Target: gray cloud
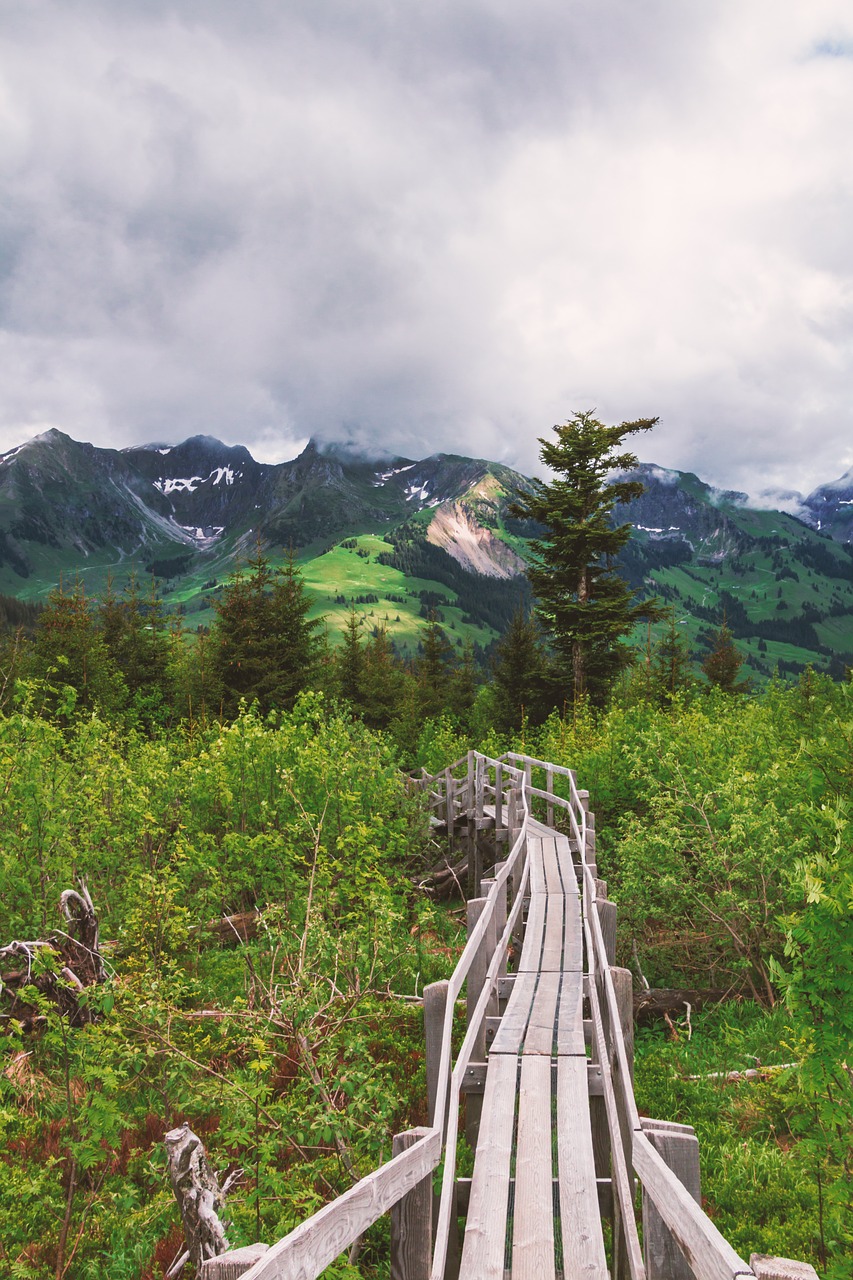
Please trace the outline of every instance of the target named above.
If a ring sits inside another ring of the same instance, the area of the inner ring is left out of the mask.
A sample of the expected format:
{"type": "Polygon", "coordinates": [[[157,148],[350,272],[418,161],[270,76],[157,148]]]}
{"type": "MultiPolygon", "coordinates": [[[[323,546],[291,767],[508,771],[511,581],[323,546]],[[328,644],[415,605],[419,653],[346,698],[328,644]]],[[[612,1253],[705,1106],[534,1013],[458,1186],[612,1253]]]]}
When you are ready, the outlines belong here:
{"type": "Polygon", "coordinates": [[[6,40],[0,56],[0,169],[7,198],[0,222],[0,448],[52,424],[95,443],[120,445],[207,431],[270,458],[290,456],[310,433],[419,454],[439,448],[500,458],[534,470],[538,436],[576,409],[594,407],[609,421],[659,413],[662,425],[643,444],[644,456],[735,488],[810,487],[853,464],[850,406],[853,401],[853,32],[843,0],[680,3],[675,0],[530,0],[434,0],[429,3],[190,0],[37,0],[0,2],[6,40]]]}

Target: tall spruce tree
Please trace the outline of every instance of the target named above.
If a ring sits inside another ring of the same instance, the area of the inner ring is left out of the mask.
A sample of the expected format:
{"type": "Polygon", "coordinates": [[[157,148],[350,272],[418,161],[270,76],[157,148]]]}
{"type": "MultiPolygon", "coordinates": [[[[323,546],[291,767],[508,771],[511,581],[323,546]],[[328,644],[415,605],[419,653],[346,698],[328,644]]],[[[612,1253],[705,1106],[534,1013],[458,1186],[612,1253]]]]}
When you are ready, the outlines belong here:
{"type": "Polygon", "coordinates": [[[535,620],[524,607],[520,606],[496,648],[493,663],[493,681],[495,726],[499,732],[510,733],[518,731],[525,723],[539,723],[551,708],[546,691],[546,656],[542,645],[540,631],[535,620]]]}
{"type": "Polygon", "coordinates": [[[532,541],[537,560],[528,572],[536,601],[536,613],[552,642],[558,663],[577,700],[587,693],[600,699],[619,670],[630,662],[631,656],[624,639],[638,620],[655,612],[652,602],[637,603],[629,587],[615,570],[614,559],[630,537],[630,524],[612,525],[612,508],[642,495],[643,483],[633,480],[606,481],[613,472],[626,472],[638,464],[634,453],[617,451],[626,436],[650,430],[658,419],[644,419],[608,427],[586,412],[575,414],[570,421],[554,427],[555,439],[540,438],[542,461],[556,474],[553,482],[534,481],[532,492],[521,495],[514,509],[517,516],[535,520],[547,528],[547,536],[532,541]]]}

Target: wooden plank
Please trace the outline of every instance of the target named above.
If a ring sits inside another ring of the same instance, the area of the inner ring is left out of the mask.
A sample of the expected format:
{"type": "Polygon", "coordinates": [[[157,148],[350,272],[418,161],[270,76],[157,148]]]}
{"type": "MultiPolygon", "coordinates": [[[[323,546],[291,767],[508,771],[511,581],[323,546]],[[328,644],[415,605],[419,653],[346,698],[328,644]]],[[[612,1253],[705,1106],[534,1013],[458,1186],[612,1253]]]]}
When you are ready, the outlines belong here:
{"type": "Polygon", "coordinates": [[[530,897],[521,955],[518,966],[518,972],[539,972],[547,902],[546,895],[539,893],[530,897]]]}
{"type": "Polygon", "coordinates": [[[430,1129],[427,1136],[413,1147],[381,1166],[276,1243],[245,1274],[245,1280],[313,1280],[359,1236],[395,1203],[436,1168],[441,1157],[441,1133],[430,1129]]]}
{"type": "Polygon", "coordinates": [[[546,881],[543,850],[544,840],[541,836],[528,833],[528,855],[530,862],[530,892],[535,895],[544,894],[548,891],[546,881]]]}
{"type": "Polygon", "coordinates": [[[557,1064],[557,1120],[559,1193],[564,1274],[567,1280],[607,1280],[607,1270],[598,1200],[596,1175],[590,1130],[586,1059],[581,1057],[560,1057],[557,1064]]]}
{"type": "Polygon", "coordinates": [[[568,895],[579,896],[578,880],[574,863],[572,857],[569,837],[564,835],[557,835],[555,839],[556,854],[561,873],[563,892],[568,895]]]}
{"type": "Polygon", "coordinates": [[[525,1057],[522,1061],[519,1091],[512,1262],[512,1280],[555,1280],[554,1230],[552,1177],[551,1070],[550,1057],[525,1057]]]}
{"type": "Polygon", "coordinates": [[[542,837],[542,856],[546,890],[550,894],[562,894],[563,890],[561,874],[557,854],[556,840],[553,833],[548,837],[542,837]]]}
{"type": "Polygon", "coordinates": [[[425,1038],[425,1060],[428,1100],[428,1115],[431,1124],[435,1122],[437,1110],[437,1096],[444,1025],[447,1004],[448,982],[443,980],[424,986],[423,999],[425,1038]]]}
{"type": "Polygon", "coordinates": [[[514,1056],[499,1056],[491,1062],[488,1070],[482,1118],[473,1173],[460,1270],[460,1280],[504,1280],[505,1241],[515,1109],[518,1061],[514,1056]]]}
{"type": "Polygon", "coordinates": [[[536,988],[536,973],[524,973],[516,977],[508,1004],[501,1021],[501,1025],[490,1048],[490,1057],[499,1054],[519,1054],[529,1019],[536,988]]]}
{"type": "Polygon", "coordinates": [[[730,1280],[739,1274],[750,1274],[750,1268],[696,1204],[690,1193],[668,1167],[642,1131],[638,1129],[634,1134],[633,1163],[645,1191],[652,1199],[660,1216],[677,1241],[697,1280],[730,1280]]]}
{"type": "Polygon", "coordinates": [[[543,972],[539,976],[538,984],[524,1040],[523,1051],[524,1055],[547,1055],[550,1060],[554,1044],[560,981],[560,974],[543,972]]]}
{"type": "Polygon", "coordinates": [[[559,972],[563,967],[563,951],[565,900],[562,895],[548,894],[546,901],[545,925],[540,963],[540,969],[545,972],[559,972]]]}
{"type": "Polygon", "coordinates": [[[556,1051],[558,1055],[580,1055],[585,1057],[585,1041],[583,1021],[583,989],[582,974],[577,970],[562,973],[558,1011],[557,1040],[556,1051]]]}
{"type": "Polygon", "coordinates": [[[563,959],[562,966],[564,970],[570,969],[579,971],[583,969],[583,931],[580,906],[580,898],[576,895],[566,895],[562,901],[564,925],[563,959]]]}

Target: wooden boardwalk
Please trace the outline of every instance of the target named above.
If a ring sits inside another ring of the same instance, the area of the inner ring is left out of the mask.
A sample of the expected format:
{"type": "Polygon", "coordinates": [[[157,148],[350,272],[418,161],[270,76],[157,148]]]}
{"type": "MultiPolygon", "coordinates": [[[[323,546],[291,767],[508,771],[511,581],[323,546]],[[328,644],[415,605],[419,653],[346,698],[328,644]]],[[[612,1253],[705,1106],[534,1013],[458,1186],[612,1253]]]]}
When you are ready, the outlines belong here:
{"type": "Polygon", "coordinates": [[[529,896],[522,948],[507,1004],[491,1044],[460,1269],[462,1280],[509,1275],[534,1280],[552,1280],[558,1274],[605,1278],[607,1273],[590,1122],[587,1058],[583,1022],[583,937],[579,886],[567,836],[532,821],[528,825],[529,896]]]}
{"type": "Polygon", "coordinates": [[[689,1125],[639,1117],[633,1095],[631,975],[615,966],[616,909],[597,874],[594,817],[570,770],[515,754],[494,760],[471,752],[440,775],[423,779],[436,831],[446,835],[455,875],[468,877],[468,942],[450,980],[427,987],[423,997],[430,1126],[394,1137],[393,1158],[264,1252],[238,1251],[204,1263],[206,1280],[313,1280],[384,1213],[392,1211],[391,1280],[665,1280],[800,1279],[815,1272],[801,1264],[775,1259],[771,1270],[754,1254],[749,1266],[726,1241],[699,1205],[698,1143],[689,1125]],[[474,1154],[471,1178],[457,1176],[457,1161],[467,1142],[474,1154]],[[454,1027],[464,1007],[466,1025],[461,1047],[453,1058],[454,1027]],[[442,1165],[440,1190],[434,1188],[434,1172],[442,1165]]]}

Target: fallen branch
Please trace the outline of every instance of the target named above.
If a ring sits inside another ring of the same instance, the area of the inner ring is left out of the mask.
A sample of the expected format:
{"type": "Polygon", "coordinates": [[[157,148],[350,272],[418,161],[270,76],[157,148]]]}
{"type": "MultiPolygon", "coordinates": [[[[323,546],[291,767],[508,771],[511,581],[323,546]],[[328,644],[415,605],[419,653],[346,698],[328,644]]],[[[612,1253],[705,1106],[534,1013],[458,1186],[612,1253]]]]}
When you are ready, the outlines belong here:
{"type": "Polygon", "coordinates": [[[0,949],[0,999],[3,1003],[0,1018],[5,1021],[13,1018],[20,1023],[25,1031],[31,1031],[44,1022],[44,1015],[24,993],[29,986],[51,1000],[72,1025],[79,1026],[92,1020],[95,1015],[83,998],[88,987],[106,982],[107,974],[100,948],[98,920],[84,879],[79,879],[79,890],[66,890],[61,894],[59,907],[68,928],[54,931],[45,939],[15,940],[0,949]],[[4,964],[14,965],[4,971],[4,964]]]}
{"type": "Polygon", "coordinates": [[[715,1079],[724,1082],[736,1082],[750,1080],[766,1080],[783,1071],[799,1067],[799,1063],[786,1063],[741,1070],[733,1070],[728,1072],[718,1071],[687,1076],[691,1080],[715,1079]]]}
{"type": "Polygon", "coordinates": [[[659,1018],[670,1021],[673,1016],[682,1016],[686,1011],[695,1012],[706,1004],[721,1002],[729,996],[730,992],[716,989],[706,990],[686,989],[650,988],[634,994],[634,1020],[639,1023],[647,1023],[659,1018]]]}

